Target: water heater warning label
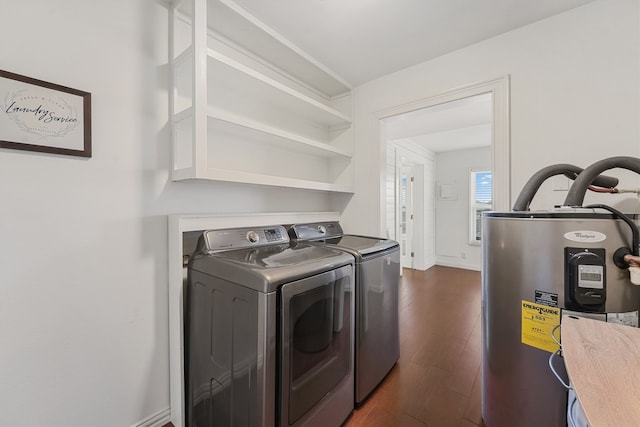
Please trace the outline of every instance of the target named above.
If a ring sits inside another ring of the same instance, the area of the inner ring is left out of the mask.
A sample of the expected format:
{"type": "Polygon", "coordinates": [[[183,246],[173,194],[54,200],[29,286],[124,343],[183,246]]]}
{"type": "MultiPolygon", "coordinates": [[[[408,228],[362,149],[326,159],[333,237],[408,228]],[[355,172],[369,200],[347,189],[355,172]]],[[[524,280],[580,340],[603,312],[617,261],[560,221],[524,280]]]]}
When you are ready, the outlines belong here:
{"type": "Polygon", "coordinates": [[[558,294],[537,290],[535,290],[535,302],[538,304],[542,304],[547,306],[558,307],[558,294]]]}
{"type": "Polygon", "coordinates": [[[521,339],[522,343],[552,353],[554,353],[559,347],[553,339],[551,334],[554,327],[560,323],[560,310],[559,308],[522,300],[522,330],[521,339]]]}

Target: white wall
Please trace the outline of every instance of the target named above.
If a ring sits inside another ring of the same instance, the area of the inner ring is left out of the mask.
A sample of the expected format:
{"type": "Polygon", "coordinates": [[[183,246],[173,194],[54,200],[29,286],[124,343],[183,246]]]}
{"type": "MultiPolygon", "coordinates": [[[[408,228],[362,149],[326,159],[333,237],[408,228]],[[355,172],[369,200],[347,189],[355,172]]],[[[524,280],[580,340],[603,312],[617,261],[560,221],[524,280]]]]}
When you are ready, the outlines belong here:
{"type": "MultiPolygon", "coordinates": [[[[513,201],[528,178],[542,167],[557,163],[571,163],[584,167],[605,157],[623,155],[639,157],[640,153],[639,103],[640,99],[639,0],[600,0],[387,76],[356,88],[355,95],[356,194],[343,215],[342,222],[347,229],[366,234],[377,233],[385,223],[381,216],[359,214],[363,211],[370,212],[380,205],[380,175],[384,173],[384,162],[377,137],[378,121],[376,113],[390,108],[428,98],[455,88],[493,79],[507,74],[511,76],[511,201],[513,201]]],[[[534,200],[533,209],[547,208],[563,201],[566,193],[551,191],[546,185],[534,200]]],[[[627,187],[640,185],[640,179],[636,174],[614,174],[628,177],[622,181],[627,187]]],[[[602,196],[610,203],[628,196],[602,196]]],[[[603,201],[590,195],[586,202],[603,201]]]]}
{"type": "MultiPolygon", "coordinates": [[[[24,0],[4,5],[0,17],[0,36],[3,40],[0,68],[93,93],[93,159],[85,159],[0,149],[0,259],[0,343],[0,426],[122,426],[135,425],[168,409],[167,213],[201,213],[334,210],[349,198],[314,192],[217,183],[173,183],[168,180],[170,153],[167,125],[166,9],[150,0],[24,0]]],[[[378,124],[370,113],[436,94],[462,85],[512,74],[512,187],[515,195],[533,172],[550,163],[569,162],[584,166],[603,157],[622,154],[638,156],[640,152],[638,121],[638,0],[600,0],[584,7],[470,47],[364,85],[356,90],[356,190],[343,222],[347,231],[377,234],[383,223],[376,214],[385,174],[380,143],[371,139],[378,124]]]]}
{"type": "Polygon", "coordinates": [[[491,147],[436,153],[436,199],[435,203],[436,219],[436,264],[441,265],[477,270],[481,270],[481,246],[469,244],[470,184],[470,178],[469,174],[471,169],[491,169],[491,147]],[[439,190],[441,184],[450,185],[453,190],[454,196],[448,200],[439,196],[439,190]]]}
{"type": "Polygon", "coordinates": [[[93,158],[85,159],[0,149],[0,344],[0,426],[133,426],[169,409],[167,263],[167,213],[192,213],[322,211],[333,210],[335,199],[319,192],[204,182],[178,183],[169,182],[170,147],[167,123],[167,9],[150,0],[25,0],[3,4],[0,16],[0,37],[3,41],[0,69],[75,88],[92,93],[93,158]]]}

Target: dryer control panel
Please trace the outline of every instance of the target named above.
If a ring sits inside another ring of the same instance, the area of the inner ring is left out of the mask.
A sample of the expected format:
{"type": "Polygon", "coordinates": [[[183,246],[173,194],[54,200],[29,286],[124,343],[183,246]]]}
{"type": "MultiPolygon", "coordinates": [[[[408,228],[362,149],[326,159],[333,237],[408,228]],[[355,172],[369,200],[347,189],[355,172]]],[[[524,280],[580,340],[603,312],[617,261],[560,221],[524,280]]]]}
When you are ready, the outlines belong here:
{"type": "Polygon", "coordinates": [[[331,222],[314,223],[300,224],[294,224],[289,228],[289,232],[292,238],[296,240],[308,240],[327,239],[336,237],[340,237],[343,235],[343,231],[339,223],[340,222],[333,221],[331,222]]]}

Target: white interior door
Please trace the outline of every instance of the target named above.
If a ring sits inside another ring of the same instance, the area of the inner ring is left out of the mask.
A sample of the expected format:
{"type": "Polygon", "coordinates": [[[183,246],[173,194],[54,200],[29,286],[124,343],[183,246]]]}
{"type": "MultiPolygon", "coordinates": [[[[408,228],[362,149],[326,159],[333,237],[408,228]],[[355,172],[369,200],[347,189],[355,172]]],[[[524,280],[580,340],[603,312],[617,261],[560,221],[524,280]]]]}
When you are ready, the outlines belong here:
{"type": "Polygon", "coordinates": [[[399,203],[399,231],[401,250],[401,263],[403,268],[414,268],[413,232],[414,226],[414,187],[415,177],[413,165],[403,163],[400,168],[399,203]]]}

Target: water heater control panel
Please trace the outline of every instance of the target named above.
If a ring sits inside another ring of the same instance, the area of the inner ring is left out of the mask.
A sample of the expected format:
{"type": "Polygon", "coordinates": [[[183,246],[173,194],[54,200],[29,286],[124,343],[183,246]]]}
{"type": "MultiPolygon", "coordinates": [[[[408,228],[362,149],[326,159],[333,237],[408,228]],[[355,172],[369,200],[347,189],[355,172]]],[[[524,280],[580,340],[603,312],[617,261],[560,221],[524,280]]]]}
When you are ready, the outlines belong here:
{"type": "Polygon", "coordinates": [[[577,248],[567,247],[565,250],[565,302],[566,308],[570,309],[592,311],[604,311],[606,298],[605,250],[601,248],[577,248]]]}
{"type": "Polygon", "coordinates": [[[588,265],[578,264],[578,287],[582,288],[599,289],[604,289],[604,267],[600,265],[588,265]]]}

